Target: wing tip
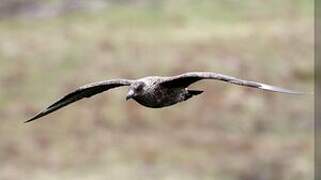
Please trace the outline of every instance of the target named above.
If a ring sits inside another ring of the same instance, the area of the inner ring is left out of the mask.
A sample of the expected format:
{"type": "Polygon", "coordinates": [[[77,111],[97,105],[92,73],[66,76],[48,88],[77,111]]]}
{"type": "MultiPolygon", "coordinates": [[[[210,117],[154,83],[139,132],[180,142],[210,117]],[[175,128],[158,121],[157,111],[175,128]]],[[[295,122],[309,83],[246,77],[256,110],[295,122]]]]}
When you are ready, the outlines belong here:
{"type": "Polygon", "coordinates": [[[40,118],[50,113],[51,111],[50,110],[52,109],[47,108],[45,109],[44,110],[39,112],[39,113],[35,115],[31,118],[25,121],[24,122],[24,123],[28,123],[35,120],[40,118]]]}
{"type": "Polygon", "coordinates": [[[291,90],[278,87],[265,84],[261,84],[260,90],[261,89],[269,91],[276,92],[291,94],[296,95],[313,95],[313,93],[306,93],[304,92],[291,90]]]}
{"type": "Polygon", "coordinates": [[[33,119],[30,119],[26,121],[22,122],[24,123],[28,123],[36,119],[31,118],[33,119]]]}
{"type": "Polygon", "coordinates": [[[43,116],[42,113],[43,112],[39,113],[33,117],[25,121],[24,122],[24,123],[28,123],[37,119],[43,116]]]}

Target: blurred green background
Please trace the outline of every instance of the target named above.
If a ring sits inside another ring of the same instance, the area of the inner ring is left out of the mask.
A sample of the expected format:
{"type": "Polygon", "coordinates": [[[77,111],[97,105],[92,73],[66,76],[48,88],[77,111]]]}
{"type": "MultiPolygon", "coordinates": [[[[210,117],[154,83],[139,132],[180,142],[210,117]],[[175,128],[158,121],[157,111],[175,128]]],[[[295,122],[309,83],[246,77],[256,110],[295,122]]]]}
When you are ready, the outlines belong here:
{"type": "Polygon", "coordinates": [[[294,96],[283,94],[276,94],[238,87],[215,81],[200,82],[192,86],[207,92],[188,101],[169,108],[149,109],[141,106],[133,101],[125,102],[126,88],[117,89],[76,103],[33,123],[22,124],[31,116],[64,94],[84,84],[94,81],[116,78],[138,78],[148,75],[173,75],[189,71],[211,71],[308,92],[313,91],[313,42],[313,0],[119,0],[92,0],[0,0],[0,180],[32,179],[36,180],[57,179],[80,180],[176,180],[180,179],[191,180],[308,180],[313,179],[314,146],[313,141],[313,96],[294,96]]]}

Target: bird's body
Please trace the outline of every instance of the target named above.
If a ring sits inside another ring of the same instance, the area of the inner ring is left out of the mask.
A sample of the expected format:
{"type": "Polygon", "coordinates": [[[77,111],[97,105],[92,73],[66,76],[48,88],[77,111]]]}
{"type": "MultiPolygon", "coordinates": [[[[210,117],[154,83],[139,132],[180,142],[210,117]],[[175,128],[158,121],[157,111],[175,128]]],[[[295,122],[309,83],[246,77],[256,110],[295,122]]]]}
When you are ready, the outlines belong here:
{"type": "Polygon", "coordinates": [[[124,86],[129,86],[129,90],[126,99],[133,99],[143,106],[154,108],[159,108],[173,105],[187,100],[194,96],[202,93],[204,91],[196,90],[191,90],[187,88],[190,84],[203,79],[214,79],[223,81],[237,85],[260,89],[268,91],[296,94],[300,94],[301,93],[257,82],[244,80],[221,74],[208,72],[191,72],[175,76],[170,77],[154,76],[150,76],[135,80],[118,79],[102,81],[88,84],[79,88],[63,97],[27,121],[26,122],[32,121],[48,114],[81,99],[90,97],[113,88],[124,86]]]}
{"type": "Polygon", "coordinates": [[[161,86],[161,82],[165,81],[168,77],[155,76],[147,76],[149,77],[142,78],[137,80],[133,87],[139,86],[140,84],[144,84],[142,88],[142,93],[140,93],[132,98],[140,104],[147,107],[154,108],[159,108],[169,106],[186,100],[193,96],[187,88],[171,88],[163,87],[161,86]]]}

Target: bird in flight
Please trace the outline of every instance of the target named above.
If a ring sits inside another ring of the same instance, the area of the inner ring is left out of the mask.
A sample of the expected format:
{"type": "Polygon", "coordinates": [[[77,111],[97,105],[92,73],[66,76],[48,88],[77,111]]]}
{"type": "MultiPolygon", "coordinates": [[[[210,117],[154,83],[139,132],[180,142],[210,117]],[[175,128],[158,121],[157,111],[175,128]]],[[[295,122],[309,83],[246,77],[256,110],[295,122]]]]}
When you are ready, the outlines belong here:
{"type": "Polygon", "coordinates": [[[193,90],[186,88],[190,85],[198,81],[205,79],[211,79],[223,81],[236,85],[259,89],[268,91],[293,94],[303,94],[303,93],[257,82],[239,79],[234,77],[216,73],[208,72],[189,72],[179,75],[170,77],[154,76],[150,76],[135,80],[121,79],[115,79],[96,82],[85,85],[71,92],[49,106],[25,122],[29,122],[37,119],[55,111],[61,108],[84,98],[88,98],[113,88],[124,86],[129,86],[126,100],[133,99],[143,106],[151,108],[160,108],[173,105],[187,100],[196,95],[203,93],[201,90],[193,90]]]}

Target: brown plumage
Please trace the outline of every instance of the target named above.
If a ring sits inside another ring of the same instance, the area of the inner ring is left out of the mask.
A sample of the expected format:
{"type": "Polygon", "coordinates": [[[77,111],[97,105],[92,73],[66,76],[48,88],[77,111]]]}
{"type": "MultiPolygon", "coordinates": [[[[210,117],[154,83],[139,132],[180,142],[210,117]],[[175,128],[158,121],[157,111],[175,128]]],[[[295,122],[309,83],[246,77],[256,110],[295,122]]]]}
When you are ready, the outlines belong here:
{"type": "Polygon", "coordinates": [[[35,120],[59,109],[81,99],[90,97],[113,88],[124,86],[129,86],[129,90],[127,95],[126,100],[133,99],[137,101],[141,105],[152,108],[159,108],[169,106],[189,99],[194,96],[202,93],[204,91],[186,89],[188,86],[200,80],[209,79],[219,80],[241,86],[244,86],[252,88],[256,88],[268,91],[285,93],[296,94],[303,94],[300,92],[294,91],[257,82],[244,80],[221,74],[209,72],[192,72],[170,77],[150,76],[135,80],[117,79],[97,82],[85,85],[77,89],[66,95],[25,122],[29,122],[35,120]]]}

